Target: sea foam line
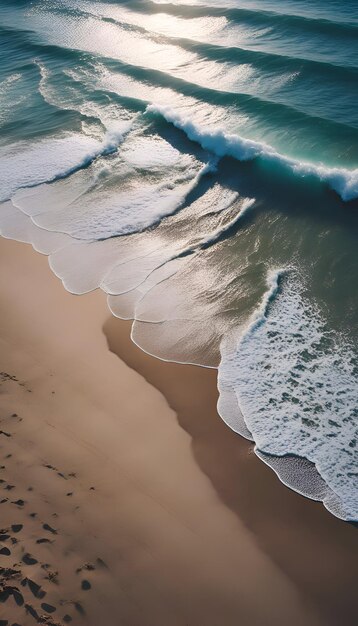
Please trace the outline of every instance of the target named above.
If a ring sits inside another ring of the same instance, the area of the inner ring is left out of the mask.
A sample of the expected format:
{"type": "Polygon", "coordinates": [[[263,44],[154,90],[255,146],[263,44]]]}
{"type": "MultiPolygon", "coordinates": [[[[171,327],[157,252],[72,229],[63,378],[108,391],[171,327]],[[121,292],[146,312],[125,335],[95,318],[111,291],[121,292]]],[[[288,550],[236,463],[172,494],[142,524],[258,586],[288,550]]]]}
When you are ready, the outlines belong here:
{"type": "Polygon", "coordinates": [[[88,167],[98,158],[107,156],[116,152],[132,127],[132,122],[115,124],[109,128],[101,142],[92,138],[82,136],[88,145],[84,146],[84,151],[78,149],[83,143],[73,146],[73,150],[62,155],[60,150],[77,137],[82,137],[69,134],[48,141],[36,142],[28,147],[23,148],[23,144],[14,145],[20,149],[1,156],[1,166],[6,174],[4,179],[10,182],[5,189],[0,191],[0,201],[13,200],[16,206],[13,196],[16,192],[22,189],[31,189],[44,184],[49,184],[68,177],[80,170],[88,167]],[[15,179],[11,185],[11,173],[16,176],[19,171],[22,175],[22,180],[15,179]],[[65,157],[61,167],[61,157],[65,157]],[[40,155],[43,148],[44,155],[40,155]],[[44,153],[47,148],[48,154],[44,153]],[[7,175],[6,168],[10,174],[7,175]]]}
{"type": "MultiPolygon", "coordinates": [[[[102,142],[94,149],[86,154],[81,161],[72,167],[56,174],[50,179],[45,181],[48,183],[54,182],[55,180],[67,177],[79,170],[87,167],[98,158],[101,157],[107,156],[116,152],[121,144],[124,140],[126,135],[131,129],[132,123],[126,124],[119,124],[118,127],[114,126],[108,129],[102,142]]],[[[34,186],[38,186],[36,182],[34,186]]]]}
{"type": "Polygon", "coordinates": [[[151,104],[146,109],[146,113],[162,116],[165,120],[184,132],[190,140],[200,144],[202,148],[211,152],[220,158],[226,156],[231,157],[239,161],[248,161],[259,158],[285,168],[301,177],[312,176],[327,184],[346,202],[358,198],[358,168],[351,170],[344,168],[333,168],[295,160],[280,154],[267,144],[243,138],[238,135],[225,132],[222,128],[210,128],[199,125],[189,118],[182,115],[170,107],[163,105],[151,104]]]}

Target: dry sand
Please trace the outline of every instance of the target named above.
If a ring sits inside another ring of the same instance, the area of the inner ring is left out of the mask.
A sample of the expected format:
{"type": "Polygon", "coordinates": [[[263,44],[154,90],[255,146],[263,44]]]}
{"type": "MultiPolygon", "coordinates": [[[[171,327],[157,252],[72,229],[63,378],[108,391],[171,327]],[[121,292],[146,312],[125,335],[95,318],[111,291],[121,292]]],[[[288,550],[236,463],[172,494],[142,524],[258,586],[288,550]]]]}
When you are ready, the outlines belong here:
{"type": "Polygon", "coordinates": [[[104,295],[98,292],[79,297],[68,294],[49,270],[46,258],[32,251],[29,246],[2,239],[0,243],[0,467],[0,561],[1,565],[0,624],[70,623],[97,626],[351,626],[357,623],[356,575],[357,529],[333,518],[320,504],[311,502],[286,489],[269,469],[254,456],[251,445],[231,432],[216,414],[216,371],[161,362],[141,352],[129,339],[129,325],[109,316],[104,295]]]}

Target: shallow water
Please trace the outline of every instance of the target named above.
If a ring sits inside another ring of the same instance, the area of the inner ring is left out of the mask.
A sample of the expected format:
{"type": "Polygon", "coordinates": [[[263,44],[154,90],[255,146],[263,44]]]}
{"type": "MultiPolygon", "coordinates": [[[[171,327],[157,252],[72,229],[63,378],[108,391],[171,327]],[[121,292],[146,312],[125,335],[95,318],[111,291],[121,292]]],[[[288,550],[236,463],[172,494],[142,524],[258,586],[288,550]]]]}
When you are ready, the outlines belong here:
{"type": "Polygon", "coordinates": [[[84,0],[55,2],[3,0],[0,6],[0,231],[4,236],[31,242],[36,249],[49,255],[50,266],[70,291],[78,294],[100,287],[108,294],[108,304],[114,315],[133,320],[132,338],[146,351],[164,359],[219,368],[220,414],[232,429],[255,441],[257,455],[270,465],[285,484],[310,497],[322,501],[333,514],[347,520],[358,520],[357,457],[357,360],[358,108],[357,0],[347,2],[290,0],[142,1],[113,2],[84,0]]]}

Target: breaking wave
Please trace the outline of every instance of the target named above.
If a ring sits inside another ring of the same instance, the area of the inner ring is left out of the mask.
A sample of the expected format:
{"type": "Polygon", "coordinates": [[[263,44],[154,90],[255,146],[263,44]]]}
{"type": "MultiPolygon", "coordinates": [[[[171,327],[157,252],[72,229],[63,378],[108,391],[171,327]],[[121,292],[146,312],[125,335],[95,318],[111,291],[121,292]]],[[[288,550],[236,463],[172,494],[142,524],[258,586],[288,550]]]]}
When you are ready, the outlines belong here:
{"type": "Polygon", "coordinates": [[[146,111],[153,114],[160,115],[167,121],[184,132],[190,140],[199,143],[201,147],[221,158],[227,156],[242,161],[261,159],[267,162],[289,170],[300,177],[314,177],[327,184],[340,195],[343,201],[349,201],[358,198],[358,169],[350,170],[342,168],[331,168],[320,165],[300,162],[282,155],[266,144],[241,137],[237,135],[228,133],[222,129],[211,129],[197,124],[189,118],[183,116],[168,106],[152,104],[147,107],[146,111]]]}

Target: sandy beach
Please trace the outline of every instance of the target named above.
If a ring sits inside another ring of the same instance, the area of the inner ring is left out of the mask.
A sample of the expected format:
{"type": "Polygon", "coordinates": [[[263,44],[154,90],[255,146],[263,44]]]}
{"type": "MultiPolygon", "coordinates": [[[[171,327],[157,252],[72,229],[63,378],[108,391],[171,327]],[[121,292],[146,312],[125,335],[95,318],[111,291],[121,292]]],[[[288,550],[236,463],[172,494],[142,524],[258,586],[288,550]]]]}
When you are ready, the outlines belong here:
{"type": "Polygon", "coordinates": [[[321,505],[303,498],[283,486],[273,473],[255,457],[251,445],[230,431],[217,415],[216,371],[162,362],[142,353],[129,339],[130,324],[111,317],[102,291],[79,297],[69,295],[48,267],[47,258],[34,252],[30,246],[0,239],[0,398],[1,515],[0,560],[1,565],[0,624],[80,624],[92,626],[331,626],[356,624],[358,606],[356,590],[357,562],[357,529],[332,517],[321,505]]]}

